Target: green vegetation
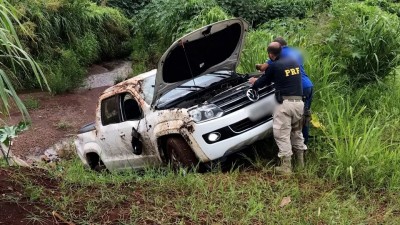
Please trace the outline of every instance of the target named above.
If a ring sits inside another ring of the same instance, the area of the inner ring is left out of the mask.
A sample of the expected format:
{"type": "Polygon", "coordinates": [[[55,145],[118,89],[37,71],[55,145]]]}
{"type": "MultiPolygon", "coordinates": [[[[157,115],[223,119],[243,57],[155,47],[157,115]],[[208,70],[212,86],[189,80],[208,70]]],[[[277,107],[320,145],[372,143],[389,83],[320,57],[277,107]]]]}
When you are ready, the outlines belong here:
{"type": "Polygon", "coordinates": [[[384,188],[395,190],[400,189],[399,170],[400,149],[396,135],[400,121],[399,112],[400,93],[397,70],[399,63],[399,20],[397,16],[383,11],[378,7],[372,6],[361,3],[345,3],[341,1],[334,1],[331,7],[325,12],[306,19],[278,19],[270,21],[249,32],[238,71],[245,73],[253,71],[256,63],[262,62],[266,59],[265,46],[276,36],[282,36],[288,39],[289,44],[305,50],[306,60],[306,70],[315,84],[315,96],[313,106],[313,118],[318,120],[323,126],[312,131],[316,138],[309,148],[317,153],[320,164],[320,175],[341,183],[356,190],[365,189],[379,189],[384,188]]]}
{"type": "MultiPolygon", "coordinates": [[[[289,44],[304,51],[305,68],[315,85],[312,138],[309,148],[306,169],[289,178],[275,177],[271,169],[273,162],[263,158],[250,161],[252,165],[225,173],[217,171],[205,174],[188,173],[181,171],[177,174],[168,170],[150,168],[145,171],[118,173],[95,173],[84,169],[78,159],[59,164],[49,171],[57,183],[56,192],[48,191],[44,186],[17,176],[16,180],[26,185],[25,195],[30,201],[42,203],[62,214],[68,220],[84,224],[111,221],[111,214],[115,209],[120,215],[119,222],[128,224],[155,223],[163,224],[176,223],[279,224],[395,224],[399,224],[400,150],[398,134],[400,130],[400,21],[399,16],[400,2],[387,0],[350,1],[336,0],[327,1],[305,0],[287,1],[265,0],[237,1],[227,0],[164,0],[136,1],[131,6],[129,1],[102,1],[123,11],[126,17],[120,11],[87,1],[38,1],[13,1],[19,12],[18,17],[22,25],[8,32],[19,34],[22,43],[17,52],[23,48],[37,59],[54,93],[68,91],[81,82],[87,65],[97,61],[131,54],[136,74],[155,68],[158,60],[171,43],[185,33],[206,24],[237,16],[245,17],[252,25],[247,35],[238,70],[242,74],[255,71],[254,64],[266,61],[265,47],[275,36],[283,36],[289,44]],[[283,198],[290,196],[292,202],[282,208],[278,207],[283,198]]],[[[16,73],[7,79],[21,87],[28,88],[39,84],[33,77],[29,66],[26,73],[16,73]]],[[[11,60],[0,65],[0,71],[10,71],[11,60]]],[[[256,147],[260,153],[269,143],[260,143],[256,147]]],[[[61,122],[55,126],[66,130],[68,125],[61,122]]],[[[28,57],[30,63],[41,74],[36,64],[28,57]]],[[[41,220],[33,215],[31,220],[41,220]]],[[[20,63],[14,63],[19,69],[20,63]]],[[[1,36],[9,37],[9,33],[1,36]]]]}
{"type": "Polygon", "coordinates": [[[196,28],[199,28],[207,24],[230,18],[230,16],[213,0],[194,0],[190,1],[182,0],[153,0],[140,11],[134,18],[134,35],[132,59],[135,65],[138,64],[140,69],[136,68],[134,72],[137,74],[146,71],[150,68],[155,68],[158,61],[161,56],[174,40],[186,33],[196,28]]]}
{"type": "Polygon", "coordinates": [[[62,119],[63,120],[61,120],[57,123],[54,125],[58,128],[56,129],[63,130],[67,130],[71,128],[72,127],[71,123],[67,121],[62,119]]]}
{"type": "MultiPolygon", "coordinates": [[[[213,172],[205,174],[187,173],[183,171],[175,173],[168,169],[149,168],[144,171],[117,173],[98,173],[84,169],[78,158],[67,163],[60,163],[50,174],[35,170],[21,173],[17,170],[9,172],[11,180],[20,185],[22,196],[7,196],[8,201],[15,202],[29,201],[39,203],[61,214],[66,220],[79,224],[91,224],[95,223],[110,224],[211,224],[215,223],[230,224],[366,224],[399,224],[398,209],[400,205],[398,193],[366,190],[362,192],[348,192],[347,188],[336,183],[315,176],[317,164],[309,165],[307,171],[295,175],[289,178],[274,176],[266,161],[252,163],[264,165],[258,169],[231,170],[229,173],[213,172]],[[285,205],[282,200],[289,197],[291,201],[285,205]]],[[[43,213],[34,216],[44,220],[43,213]]]]}
{"type": "Polygon", "coordinates": [[[330,5],[330,0],[324,0],[321,1],[317,0],[249,0],[245,1],[225,0],[216,0],[219,4],[231,14],[237,17],[241,17],[245,19],[251,23],[253,27],[257,27],[261,24],[267,21],[278,18],[286,18],[291,17],[298,18],[302,18],[306,17],[307,11],[315,8],[318,9],[322,9],[330,5]]]}
{"type": "Polygon", "coordinates": [[[12,147],[13,139],[16,138],[19,133],[27,129],[28,129],[29,124],[25,122],[21,122],[17,125],[11,126],[4,126],[0,127],[0,150],[1,154],[0,157],[1,161],[5,162],[7,166],[11,165],[12,162],[10,162],[9,157],[11,156],[10,152],[12,147]]]}
{"type": "MultiPolygon", "coordinates": [[[[0,22],[1,20],[0,29],[0,55],[1,59],[0,64],[0,97],[1,101],[0,110],[0,114],[8,114],[11,106],[10,101],[10,96],[24,117],[24,119],[29,118],[27,110],[23,103],[18,96],[14,88],[15,84],[21,81],[19,75],[26,75],[30,70],[34,80],[41,88],[43,82],[47,85],[46,80],[39,66],[29,54],[23,48],[17,34],[16,27],[21,24],[18,18],[18,13],[15,12],[15,8],[8,2],[3,0],[0,3],[0,15],[1,13],[0,22]]],[[[27,30],[21,29],[20,33],[28,34],[27,30]]]]}
{"type": "Polygon", "coordinates": [[[40,106],[40,102],[38,100],[31,96],[30,96],[24,100],[23,99],[23,103],[28,110],[34,109],[38,109],[40,106]]]}
{"type": "Polygon", "coordinates": [[[96,0],[95,2],[100,5],[106,5],[110,7],[119,8],[125,14],[129,17],[131,17],[135,15],[140,12],[140,10],[148,4],[151,0],[96,0]]]}
{"type": "MultiPolygon", "coordinates": [[[[12,2],[19,14],[21,24],[18,30],[26,30],[27,32],[18,32],[22,41],[22,45],[33,57],[43,69],[51,89],[53,93],[61,93],[75,88],[81,84],[86,72],[86,67],[92,63],[102,60],[107,60],[115,58],[127,56],[130,52],[130,43],[131,21],[116,9],[96,5],[88,0],[70,0],[66,1],[62,0],[47,1],[37,0],[13,0],[12,2]]],[[[28,75],[20,77],[19,88],[33,88],[38,86],[38,82],[36,82],[28,75]]]]}

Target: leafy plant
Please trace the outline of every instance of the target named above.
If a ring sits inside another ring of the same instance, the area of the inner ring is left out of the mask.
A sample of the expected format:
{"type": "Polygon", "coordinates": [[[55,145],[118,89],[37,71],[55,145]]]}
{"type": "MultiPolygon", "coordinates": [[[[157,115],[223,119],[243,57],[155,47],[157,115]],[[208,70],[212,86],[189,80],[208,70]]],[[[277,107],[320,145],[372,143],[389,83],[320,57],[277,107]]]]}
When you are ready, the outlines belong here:
{"type": "Polygon", "coordinates": [[[88,32],[72,44],[72,48],[74,52],[78,58],[79,63],[82,65],[88,65],[99,60],[100,58],[100,48],[101,50],[100,44],[95,34],[88,32]]]}
{"type": "Polygon", "coordinates": [[[5,160],[9,166],[10,164],[8,160],[11,150],[12,140],[17,137],[18,133],[22,132],[28,128],[28,124],[25,122],[21,122],[17,125],[13,126],[5,126],[1,128],[0,129],[0,147],[5,160]]]}
{"type": "Polygon", "coordinates": [[[30,96],[24,100],[23,101],[23,102],[27,109],[35,109],[39,108],[40,104],[39,101],[31,96],[30,96]]]}
{"type": "Polygon", "coordinates": [[[49,60],[46,64],[51,66],[43,65],[44,71],[48,72],[47,79],[49,84],[52,88],[52,92],[56,94],[68,91],[82,84],[86,71],[79,60],[77,55],[71,50],[61,50],[60,54],[56,60],[49,60]]]}
{"type": "Polygon", "coordinates": [[[242,17],[247,20],[255,27],[268,21],[272,19],[288,17],[292,17],[303,18],[306,16],[307,10],[312,8],[316,5],[325,1],[305,0],[297,0],[293,1],[287,0],[249,0],[245,1],[225,0],[217,0],[218,4],[219,4],[230,13],[237,17],[242,17]]]}
{"type": "Polygon", "coordinates": [[[108,6],[121,9],[124,14],[131,18],[132,17],[138,13],[139,13],[141,9],[151,2],[150,0],[105,0],[107,1],[101,0],[96,0],[97,4],[104,4],[108,6]]]}
{"type": "Polygon", "coordinates": [[[18,96],[14,88],[13,82],[19,82],[19,77],[17,77],[16,73],[26,74],[30,71],[32,71],[36,81],[41,87],[43,82],[47,88],[47,82],[39,66],[29,54],[24,50],[20,41],[17,35],[16,26],[21,28],[21,32],[25,32],[18,18],[16,10],[10,3],[5,0],[1,0],[0,3],[0,12],[2,16],[0,18],[1,23],[0,26],[0,55],[2,59],[0,63],[0,96],[1,102],[0,109],[4,112],[8,113],[11,106],[9,99],[11,97],[22,114],[24,118],[29,118],[29,115],[25,106],[18,96]]]}
{"type": "MultiPolygon", "coordinates": [[[[99,60],[106,60],[128,56],[131,50],[130,31],[131,33],[131,21],[126,18],[123,14],[116,9],[96,5],[88,0],[61,0],[47,1],[13,0],[12,2],[16,11],[20,12],[21,28],[29,32],[24,33],[17,29],[16,32],[21,38],[21,46],[29,51],[41,64],[46,66],[46,74],[49,74],[49,83],[54,93],[58,93],[72,89],[80,85],[82,77],[83,66],[84,67],[99,60]],[[74,55],[79,65],[73,64],[64,64],[68,61],[74,61],[65,55],[74,55]],[[63,86],[62,82],[63,78],[67,80],[63,86]],[[69,65],[69,69],[64,66],[69,65]]],[[[32,70],[27,70],[27,75],[18,77],[20,88],[34,88],[40,86],[37,82],[31,78],[32,70]]],[[[19,67],[16,72],[20,72],[19,67]]]]}
{"type": "MultiPolygon", "coordinates": [[[[189,1],[179,0],[154,0],[143,8],[138,15],[133,18],[135,26],[132,56],[134,63],[145,64],[145,69],[150,69],[156,67],[157,62],[161,56],[172,42],[188,31],[199,27],[200,26],[230,17],[216,4],[215,0],[193,0],[189,1]]],[[[143,72],[136,70],[134,71],[143,72]]]]}
{"type": "Polygon", "coordinates": [[[398,1],[396,0],[369,0],[365,1],[366,4],[372,6],[378,6],[383,10],[393,14],[395,14],[400,17],[400,5],[398,1]]]}
{"type": "Polygon", "coordinates": [[[319,27],[319,38],[316,36],[319,41],[318,45],[321,55],[325,56],[329,55],[334,57],[334,60],[338,62],[343,69],[343,73],[347,75],[353,86],[360,86],[366,83],[381,80],[392,74],[395,69],[400,63],[399,52],[400,54],[400,22],[398,17],[384,12],[377,7],[368,6],[360,4],[344,4],[334,6],[333,11],[334,17],[329,18],[326,26],[319,27]]]}

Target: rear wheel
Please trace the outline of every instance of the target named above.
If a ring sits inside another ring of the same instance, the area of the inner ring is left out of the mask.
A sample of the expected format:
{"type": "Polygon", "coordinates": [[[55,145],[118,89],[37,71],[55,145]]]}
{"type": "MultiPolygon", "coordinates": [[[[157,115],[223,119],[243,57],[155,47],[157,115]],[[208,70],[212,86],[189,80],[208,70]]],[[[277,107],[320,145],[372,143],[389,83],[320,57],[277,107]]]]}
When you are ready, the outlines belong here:
{"type": "Polygon", "coordinates": [[[106,167],[100,158],[96,153],[91,152],[86,155],[87,156],[87,160],[89,165],[92,170],[99,172],[105,171],[107,170],[106,167]]]}
{"type": "Polygon", "coordinates": [[[196,156],[195,154],[185,140],[181,137],[177,136],[172,136],[174,137],[169,137],[166,142],[166,149],[168,158],[171,165],[175,170],[180,168],[195,169],[198,167],[199,161],[196,156]]]}

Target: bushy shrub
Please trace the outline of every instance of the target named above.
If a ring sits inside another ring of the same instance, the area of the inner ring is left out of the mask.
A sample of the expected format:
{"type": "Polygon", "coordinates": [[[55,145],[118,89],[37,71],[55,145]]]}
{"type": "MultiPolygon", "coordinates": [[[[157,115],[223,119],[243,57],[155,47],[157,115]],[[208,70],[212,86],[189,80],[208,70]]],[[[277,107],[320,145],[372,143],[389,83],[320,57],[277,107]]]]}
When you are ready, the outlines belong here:
{"type": "Polygon", "coordinates": [[[393,0],[368,0],[365,2],[367,5],[374,6],[378,6],[383,10],[393,14],[395,14],[400,17],[400,5],[399,1],[393,0]]]}
{"type": "Polygon", "coordinates": [[[247,20],[255,27],[268,21],[272,19],[279,18],[292,17],[305,18],[307,11],[317,5],[326,7],[330,5],[330,1],[304,0],[249,0],[245,1],[227,0],[216,0],[220,5],[230,13],[237,17],[242,17],[247,20]]]}
{"type": "Polygon", "coordinates": [[[194,30],[215,22],[228,19],[231,18],[221,7],[215,6],[209,9],[203,10],[197,15],[195,16],[190,20],[184,21],[183,20],[181,25],[178,29],[175,36],[178,37],[178,36],[182,36],[194,30]]]}
{"type": "Polygon", "coordinates": [[[135,27],[132,56],[134,63],[146,64],[144,68],[148,69],[156,67],[156,63],[164,52],[172,42],[183,34],[200,26],[206,23],[216,22],[229,16],[220,8],[219,8],[214,0],[193,0],[189,1],[183,0],[154,0],[145,7],[134,19],[135,27]]]}
{"type": "MultiPolygon", "coordinates": [[[[34,58],[42,62],[49,62],[57,64],[53,67],[49,67],[49,74],[53,75],[53,82],[49,82],[52,90],[60,90],[60,88],[51,86],[56,84],[56,77],[67,77],[69,81],[79,80],[80,73],[60,74],[69,72],[65,70],[57,69],[58,60],[66,60],[59,56],[60,49],[69,50],[74,53],[78,61],[79,67],[86,66],[99,60],[105,60],[129,55],[131,48],[130,34],[131,30],[131,21],[127,19],[124,15],[117,10],[112,8],[99,6],[88,0],[54,0],[50,1],[34,0],[13,0],[13,3],[20,13],[22,25],[21,29],[28,31],[26,33],[20,32],[22,43],[27,50],[33,54],[34,58]],[[72,76],[79,76],[74,80],[72,76]],[[50,71],[54,68],[58,71],[50,71]]],[[[22,78],[21,82],[24,88],[30,88],[32,84],[28,78],[22,78]]],[[[68,90],[80,84],[79,83],[65,82],[68,90]]]]}
{"type": "Polygon", "coordinates": [[[76,54],[80,63],[80,64],[85,65],[95,62],[100,59],[100,46],[99,41],[98,41],[96,36],[92,33],[87,33],[82,37],[77,39],[73,44],[72,48],[73,50],[76,54]]]}
{"type": "Polygon", "coordinates": [[[124,14],[131,18],[132,17],[135,15],[151,1],[149,0],[106,0],[108,1],[100,0],[96,0],[97,4],[107,3],[106,4],[107,6],[121,9],[124,14]]]}
{"type": "Polygon", "coordinates": [[[81,64],[77,55],[71,50],[60,50],[58,58],[41,63],[43,68],[44,66],[46,77],[50,87],[52,88],[52,92],[56,94],[65,92],[70,90],[81,85],[83,80],[85,76],[86,71],[81,64]]]}
{"type": "Polygon", "coordinates": [[[112,8],[106,7],[101,7],[91,4],[88,8],[88,14],[87,12],[88,19],[91,25],[90,31],[97,35],[97,40],[99,41],[101,57],[103,59],[109,59],[119,57],[127,56],[131,51],[131,47],[129,46],[131,42],[132,22],[117,10],[112,8]]]}
{"type": "Polygon", "coordinates": [[[361,4],[342,4],[333,8],[332,17],[328,19],[327,24],[318,27],[317,35],[313,37],[318,40],[315,47],[319,49],[321,56],[333,56],[343,69],[342,72],[348,76],[352,84],[358,86],[365,83],[382,79],[389,75],[400,63],[400,59],[398,55],[400,54],[400,23],[398,17],[382,11],[378,7],[368,6],[361,4]]]}

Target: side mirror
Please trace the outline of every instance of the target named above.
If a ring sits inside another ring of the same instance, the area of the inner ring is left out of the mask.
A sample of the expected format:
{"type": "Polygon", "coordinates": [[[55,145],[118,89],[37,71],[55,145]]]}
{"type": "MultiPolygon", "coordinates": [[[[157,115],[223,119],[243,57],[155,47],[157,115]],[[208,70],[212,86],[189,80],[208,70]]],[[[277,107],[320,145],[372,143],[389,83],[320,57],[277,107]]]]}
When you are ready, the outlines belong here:
{"type": "Polygon", "coordinates": [[[132,131],[132,138],[131,145],[132,143],[133,153],[136,155],[141,155],[142,153],[142,149],[143,145],[142,143],[140,134],[133,128],[132,131]]]}

